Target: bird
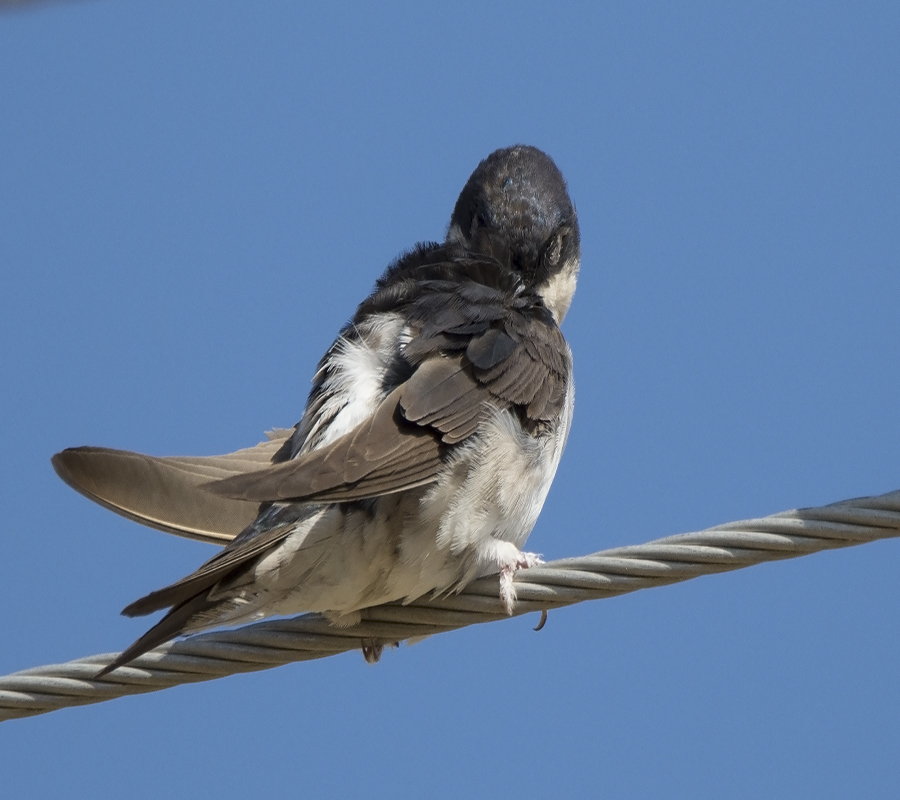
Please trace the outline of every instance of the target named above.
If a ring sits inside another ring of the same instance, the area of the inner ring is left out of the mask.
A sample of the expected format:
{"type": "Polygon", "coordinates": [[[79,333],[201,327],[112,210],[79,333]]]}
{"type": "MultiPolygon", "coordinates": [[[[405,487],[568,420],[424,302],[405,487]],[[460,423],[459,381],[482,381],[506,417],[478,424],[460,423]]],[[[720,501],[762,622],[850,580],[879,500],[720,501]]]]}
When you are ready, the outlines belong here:
{"type": "MultiPolygon", "coordinates": [[[[574,399],[571,351],[559,327],[572,301],[581,262],[580,229],[564,176],[551,158],[538,148],[521,144],[497,150],[480,162],[457,197],[444,242],[420,242],[392,261],[318,364],[302,418],[293,429],[276,429],[259,445],[217,457],[158,457],[99,447],[68,448],[51,459],[60,478],[91,499],[146,526],[226,545],[195,572],[128,605],[121,613],[132,618],[166,610],[162,618],[97,674],[98,679],[168,640],[218,626],[232,626],[269,616],[318,611],[334,626],[353,626],[368,606],[458,592],[474,579],[497,573],[499,598],[510,615],[515,606],[514,574],[541,562],[537,554],[522,551],[555,476],[570,428],[574,399]]],[[[367,661],[378,660],[382,646],[362,643],[367,661]]]]}

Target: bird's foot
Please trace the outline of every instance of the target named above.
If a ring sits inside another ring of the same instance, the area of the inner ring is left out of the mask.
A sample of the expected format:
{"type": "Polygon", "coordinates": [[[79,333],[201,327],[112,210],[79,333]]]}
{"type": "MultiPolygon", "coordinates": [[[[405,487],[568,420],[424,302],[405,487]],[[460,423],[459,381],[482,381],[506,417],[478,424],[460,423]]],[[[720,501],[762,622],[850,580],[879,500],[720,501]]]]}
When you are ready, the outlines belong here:
{"type": "Polygon", "coordinates": [[[526,569],[544,563],[538,554],[519,552],[517,557],[512,561],[502,565],[500,572],[500,598],[508,615],[512,615],[516,599],[516,593],[513,581],[515,575],[519,569],[526,569]]]}
{"type": "Polygon", "coordinates": [[[371,640],[364,639],[361,644],[362,653],[367,664],[376,664],[380,659],[384,649],[384,644],[371,640]]]}
{"type": "Polygon", "coordinates": [[[380,659],[385,647],[398,648],[400,644],[400,641],[388,642],[381,642],[371,639],[363,639],[361,642],[361,648],[365,661],[370,664],[376,664],[380,659]]]}

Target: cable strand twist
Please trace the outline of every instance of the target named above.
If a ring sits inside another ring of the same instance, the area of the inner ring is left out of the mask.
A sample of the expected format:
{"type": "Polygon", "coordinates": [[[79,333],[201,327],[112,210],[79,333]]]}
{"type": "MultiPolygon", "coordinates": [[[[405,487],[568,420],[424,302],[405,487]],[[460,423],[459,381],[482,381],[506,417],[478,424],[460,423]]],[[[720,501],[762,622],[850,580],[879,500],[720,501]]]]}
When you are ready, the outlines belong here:
{"type": "MultiPolygon", "coordinates": [[[[359,625],[337,629],[316,613],[261,622],[236,629],[210,632],[162,645],[98,680],[92,677],[117,654],[99,654],[56,665],[41,666],[0,677],[0,721],[9,720],[220,677],[335,655],[362,647],[385,646],[507,617],[498,593],[497,576],[476,580],[459,594],[417,600],[408,604],[392,603],[364,610],[359,625]]],[[[517,598],[514,616],[615,596],[763,563],[900,536],[900,490],[883,495],[849,500],[826,506],[789,511],[758,519],[728,523],[694,533],[671,536],[638,545],[619,547],[580,557],[557,560],[517,573],[514,582],[517,598]]]]}

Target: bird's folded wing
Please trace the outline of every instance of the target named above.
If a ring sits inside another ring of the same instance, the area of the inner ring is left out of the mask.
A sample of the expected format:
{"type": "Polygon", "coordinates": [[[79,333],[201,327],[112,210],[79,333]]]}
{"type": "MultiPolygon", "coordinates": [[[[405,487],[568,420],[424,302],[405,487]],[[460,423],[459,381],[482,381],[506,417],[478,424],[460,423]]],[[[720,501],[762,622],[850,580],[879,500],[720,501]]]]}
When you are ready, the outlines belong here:
{"type": "Polygon", "coordinates": [[[289,429],[273,431],[268,441],[229,454],[205,457],[154,457],[133,452],[94,447],[69,448],[53,456],[52,463],[59,477],[78,492],[101,505],[130,519],[165,532],[213,543],[224,544],[230,541],[257,517],[259,509],[258,502],[226,498],[209,493],[201,487],[210,481],[259,470],[268,464],[293,431],[289,429]]]}
{"type": "Polygon", "coordinates": [[[557,326],[511,316],[504,328],[492,328],[478,320],[477,308],[470,313],[476,322],[469,322],[457,306],[450,333],[460,339],[450,347],[444,331],[427,331],[407,344],[405,352],[417,364],[411,376],[388,395],[370,417],[353,430],[333,442],[286,462],[209,483],[208,490],[234,500],[265,502],[288,501],[329,502],[355,501],[410,489],[436,480],[448,448],[460,444],[475,433],[486,414],[519,405],[533,421],[554,419],[563,407],[572,357],[557,326]],[[466,353],[452,352],[466,346],[466,353]]]}
{"type": "Polygon", "coordinates": [[[380,404],[374,414],[350,432],[332,442],[295,459],[259,470],[211,482],[205,487],[211,492],[234,500],[259,502],[290,501],[325,502],[347,502],[402,491],[432,482],[440,471],[444,447],[436,431],[414,424],[403,417],[401,403],[404,392],[410,390],[408,382],[394,389],[380,404]]]}

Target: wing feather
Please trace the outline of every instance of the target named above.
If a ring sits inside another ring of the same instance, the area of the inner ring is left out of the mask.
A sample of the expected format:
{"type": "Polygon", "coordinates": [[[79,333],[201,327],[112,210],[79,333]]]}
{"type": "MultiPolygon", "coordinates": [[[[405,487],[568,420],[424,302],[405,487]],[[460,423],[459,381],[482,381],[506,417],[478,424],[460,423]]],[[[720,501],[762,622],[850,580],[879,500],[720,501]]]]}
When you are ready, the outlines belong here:
{"type": "Polygon", "coordinates": [[[219,544],[228,542],[255,519],[259,511],[259,503],[230,499],[224,501],[201,488],[209,481],[258,470],[269,463],[291,435],[290,429],[273,432],[268,441],[225,455],[205,457],[155,457],[128,451],[94,447],[69,448],[53,456],[52,464],[60,478],[77,491],[114,512],[147,526],[186,537],[219,544]]]}
{"type": "MultiPolygon", "coordinates": [[[[270,441],[226,456],[160,458],[100,448],[77,448],[55,455],[53,463],[61,477],[80,492],[122,515],[159,529],[207,541],[227,542],[255,520],[261,503],[277,501],[330,502],[358,500],[423,485],[437,478],[448,448],[475,434],[487,410],[516,407],[531,420],[552,419],[564,404],[572,359],[561,333],[537,295],[524,287],[518,274],[488,256],[465,255],[449,247],[434,246],[411,253],[409,269],[398,267],[362,305],[338,341],[358,339],[372,313],[401,314],[413,336],[397,354],[397,369],[390,371],[400,383],[385,386],[386,397],[367,420],[335,441],[283,461],[299,449],[286,430],[270,441]]],[[[304,417],[295,430],[294,440],[301,441],[309,432],[328,425],[336,410],[334,391],[353,391],[349,384],[324,379],[331,366],[327,356],[320,365],[304,417]]]]}
{"type": "Polygon", "coordinates": [[[290,461],[255,472],[229,478],[208,484],[209,490],[222,496],[252,501],[330,501],[362,499],[373,495],[400,491],[434,479],[442,463],[442,444],[431,431],[412,424],[403,418],[399,406],[406,384],[401,384],[383,400],[374,414],[358,427],[333,442],[290,461]],[[396,464],[410,464],[397,474],[396,464]]]}

